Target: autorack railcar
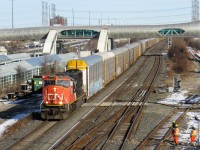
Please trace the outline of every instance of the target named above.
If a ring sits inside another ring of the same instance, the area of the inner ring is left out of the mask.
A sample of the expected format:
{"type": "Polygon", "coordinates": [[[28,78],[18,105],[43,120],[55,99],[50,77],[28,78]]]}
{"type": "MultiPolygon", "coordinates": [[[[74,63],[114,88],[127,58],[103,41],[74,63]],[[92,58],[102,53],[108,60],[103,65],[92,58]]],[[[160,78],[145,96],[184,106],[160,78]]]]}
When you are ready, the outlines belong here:
{"type": "MultiPolygon", "coordinates": [[[[128,69],[130,65],[134,63],[145,51],[146,49],[151,47],[161,40],[153,39],[149,39],[141,41],[128,45],[126,45],[120,48],[117,48],[108,52],[100,53],[82,58],[69,60],[67,64],[67,71],[71,71],[76,70],[82,72],[82,79],[81,77],[82,83],[78,86],[82,85],[83,92],[84,92],[87,99],[94,95],[103,88],[110,82],[120,75],[126,70],[128,69]]],[[[76,90],[77,82],[81,82],[80,80],[76,80],[69,74],[65,74],[62,78],[66,80],[70,80],[68,86],[64,85],[59,85],[60,93],[58,93],[58,84],[48,85],[44,85],[45,87],[43,91],[43,99],[42,106],[47,106],[44,111],[52,113],[47,113],[47,117],[49,115],[53,115],[51,108],[55,108],[52,110],[59,108],[63,111],[64,106],[68,106],[65,108],[67,109],[74,106],[79,101],[84,99],[77,99],[78,90],[76,90]],[[47,95],[44,90],[48,91],[48,87],[52,90],[51,97],[53,98],[60,94],[59,101],[53,103],[50,98],[49,101],[45,101],[47,95]],[[66,101],[69,103],[66,103],[65,95],[72,95],[73,99],[72,101],[66,101]],[[50,107],[47,105],[51,103],[51,107],[50,107]]],[[[55,80],[55,83],[58,83],[58,80],[55,80]]],[[[46,81],[48,79],[46,75],[46,81]]],[[[44,80],[43,82],[45,82],[45,78],[44,80]]]]}
{"type": "Polygon", "coordinates": [[[76,59],[68,61],[67,66],[67,68],[68,70],[75,69],[81,70],[83,73],[83,88],[85,92],[86,92],[88,97],[90,97],[97,93],[99,91],[103,88],[103,78],[104,80],[103,73],[103,59],[101,56],[95,55],[90,55],[92,56],[85,57],[78,59],[76,59]]]}
{"type": "Polygon", "coordinates": [[[104,52],[103,53],[99,53],[95,54],[98,55],[102,57],[103,61],[103,82],[104,86],[108,84],[110,82],[115,79],[115,56],[113,52],[104,52]]]}

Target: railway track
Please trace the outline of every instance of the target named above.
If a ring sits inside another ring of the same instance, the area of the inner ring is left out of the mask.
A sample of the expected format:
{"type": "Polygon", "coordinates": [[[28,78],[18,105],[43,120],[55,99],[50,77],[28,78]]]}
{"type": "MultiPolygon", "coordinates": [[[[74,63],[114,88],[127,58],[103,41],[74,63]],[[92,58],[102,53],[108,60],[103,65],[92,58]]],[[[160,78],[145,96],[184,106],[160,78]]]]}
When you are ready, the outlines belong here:
{"type": "Polygon", "coordinates": [[[175,110],[164,118],[154,129],[150,132],[142,142],[138,145],[136,149],[139,150],[144,150],[142,149],[151,150],[162,149],[162,147],[164,144],[164,142],[170,141],[171,135],[171,131],[172,131],[170,127],[172,122],[175,121],[178,123],[179,123],[186,114],[188,110],[189,109],[186,109],[181,111],[179,110],[175,110]]]}
{"type": "MultiPolygon", "coordinates": [[[[75,140],[70,143],[72,143],[71,146],[66,146],[68,147],[72,147],[73,143],[75,143],[78,141],[76,140],[82,139],[84,138],[80,138],[88,133],[87,132],[93,129],[92,125],[94,126],[96,121],[97,122],[99,121],[102,116],[102,114],[106,114],[106,112],[109,112],[109,107],[104,108],[100,108],[98,107],[91,111],[91,113],[86,116],[88,117],[82,118],[85,120],[81,120],[77,126],[74,126],[74,128],[71,132],[66,134],[53,145],[52,145],[50,149],[58,148],[59,150],[59,147],[63,147],[63,145],[61,146],[59,146],[63,141],[69,138],[68,136],[70,136],[70,133],[74,133],[74,130],[78,130],[82,128],[82,126],[86,126],[84,124],[86,123],[87,125],[87,130],[80,135],[79,133],[79,137],[75,139],[75,140]],[[94,118],[92,121],[91,118],[94,118]],[[89,125],[88,123],[89,121],[89,125]]],[[[131,83],[130,78],[132,78],[133,77],[129,77],[125,82],[119,85],[121,86],[116,87],[116,88],[113,93],[101,101],[100,104],[104,102],[106,100],[111,101],[118,100],[118,98],[125,90],[129,90],[130,86],[124,86],[131,83]],[[126,87],[125,89],[119,88],[122,86],[126,87]]],[[[108,120],[115,114],[117,114],[115,109],[115,112],[114,110],[110,116],[110,118],[108,114],[108,119],[105,119],[101,122],[98,124],[100,125],[107,121],[108,120]]],[[[144,67],[145,63],[144,61],[140,66],[139,68],[144,67]]],[[[140,70],[138,69],[134,70],[137,72],[140,70]]],[[[130,76],[134,75],[135,74],[131,74],[130,76]]],[[[63,149],[65,149],[64,147],[63,149]]]]}
{"type": "MultiPolygon", "coordinates": [[[[122,115],[120,119],[109,134],[108,139],[107,137],[106,141],[101,148],[102,149],[106,149],[110,143],[109,141],[117,141],[118,145],[119,145],[119,149],[125,149],[127,141],[130,141],[131,139],[131,135],[136,129],[140,121],[142,113],[141,113],[147,98],[151,90],[151,87],[156,76],[160,65],[160,59],[158,55],[158,59],[156,56],[155,61],[153,67],[146,79],[143,85],[133,97],[129,102],[138,101],[140,102],[137,107],[134,108],[134,109],[129,106],[128,108],[127,106],[126,112],[122,115]],[[117,131],[122,131],[124,132],[119,132],[117,131]],[[142,95],[140,94],[143,93],[142,95]]],[[[91,147],[89,147],[87,148],[90,149],[91,147]]],[[[95,148],[93,146],[92,149],[95,148]]]]}
{"type": "MultiPolygon", "coordinates": [[[[110,143],[114,137],[115,134],[120,134],[115,132],[119,128],[126,128],[125,134],[124,132],[121,140],[120,138],[121,144],[121,148],[124,148],[125,143],[130,139],[132,131],[133,129],[134,131],[137,126],[139,121],[140,121],[141,113],[144,103],[148,96],[148,93],[151,92],[151,88],[150,88],[157,74],[159,68],[160,60],[160,56],[155,56],[155,61],[153,66],[148,76],[142,86],[133,95],[129,100],[129,102],[139,101],[140,103],[135,107],[128,106],[118,108],[114,112],[114,108],[96,108],[94,112],[89,115],[70,132],[80,131],[83,122],[88,123],[87,129],[83,132],[82,132],[75,138],[69,136],[72,134],[68,133],[66,134],[61,138],[53,145],[48,149],[76,149],[78,148],[91,149],[95,148],[101,144],[102,148],[106,147],[107,143],[110,143]],[[108,109],[113,109],[113,113],[106,118],[101,121],[98,121],[105,113],[108,109]],[[91,118],[90,117],[95,115],[96,113],[96,118],[92,121],[87,121],[87,118],[91,118]],[[94,122],[98,122],[95,126],[94,122]],[[100,110],[98,114],[98,111],[96,110],[100,110]],[[115,116],[118,115],[121,114],[120,116],[115,116]],[[102,146],[102,142],[104,143],[102,146]]],[[[124,93],[131,90],[130,86],[124,86],[127,87],[122,90],[121,88],[117,93],[114,94],[115,96],[114,100],[119,101],[119,97],[124,93]]],[[[128,85],[132,84],[134,80],[132,79],[131,81],[127,80],[128,83],[125,83],[126,85],[129,84],[128,85]]],[[[138,73],[142,70],[139,66],[137,69],[140,69],[136,72],[138,73]]],[[[144,64],[140,66],[144,66],[144,64]]]]}
{"type": "Polygon", "coordinates": [[[44,122],[40,125],[34,129],[29,132],[25,135],[16,140],[5,148],[4,150],[13,150],[26,149],[29,145],[42,136],[46,132],[50,130],[56,125],[57,125],[58,121],[49,121],[51,122],[45,121],[47,122],[44,122]]]}
{"type": "MultiPolygon", "coordinates": [[[[55,123],[50,124],[48,122],[47,124],[43,124],[32,131],[31,131],[24,136],[17,139],[11,144],[4,149],[27,149],[31,147],[32,143],[34,143],[38,139],[42,137],[42,134],[47,134],[45,133],[51,130],[51,128],[52,128],[58,124],[56,122],[54,126],[53,124],[55,123]]],[[[116,119],[122,116],[124,110],[122,108],[124,107],[120,108],[117,108],[113,113],[109,115],[106,121],[104,117],[103,120],[102,118],[102,114],[107,114],[104,112],[111,113],[107,110],[114,108],[108,108],[104,109],[100,108],[95,109],[95,112],[91,114],[95,114],[97,113],[97,117],[93,119],[93,121],[92,122],[84,119],[83,122],[90,123],[89,125],[93,126],[92,128],[95,128],[96,124],[103,122],[104,121],[106,125],[107,124],[106,122],[111,118],[116,119]],[[122,112],[116,113],[119,109],[121,109],[123,110],[119,110],[122,112]],[[121,114],[117,118],[116,114],[121,114]],[[98,121],[100,117],[102,119],[100,121],[98,121]],[[96,111],[99,110],[99,113],[96,111]],[[96,122],[98,123],[93,123],[96,122]]],[[[134,81],[137,78],[133,78],[135,79],[131,81],[128,79],[127,78],[125,85],[130,85],[128,86],[124,86],[127,87],[122,90],[121,88],[115,88],[119,90],[117,94],[115,93],[115,98],[111,98],[117,101],[118,100],[116,97],[121,97],[119,96],[123,95],[124,91],[130,91],[131,89],[131,85],[134,81]]],[[[137,73],[132,74],[129,76],[137,76],[141,70],[142,67],[138,67],[141,69],[139,70],[135,69],[137,73]]],[[[144,63],[142,63],[141,66],[144,66],[146,62],[144,63]]],[[[91,129],[91,128],[88,128],[88,132],[91,129]]],[[[114,127],[112,126],[109,128],[111,129],[114,127]]],[[[92,115],[89,117],[94,116],[92,115]]],[[[87,132],[84,133],[87,134],[87,132]]],[[[113,121],[116,122],[118,121],[113,121]]],[[[122,83],[121,85],[123,85],[122,83]]]]}

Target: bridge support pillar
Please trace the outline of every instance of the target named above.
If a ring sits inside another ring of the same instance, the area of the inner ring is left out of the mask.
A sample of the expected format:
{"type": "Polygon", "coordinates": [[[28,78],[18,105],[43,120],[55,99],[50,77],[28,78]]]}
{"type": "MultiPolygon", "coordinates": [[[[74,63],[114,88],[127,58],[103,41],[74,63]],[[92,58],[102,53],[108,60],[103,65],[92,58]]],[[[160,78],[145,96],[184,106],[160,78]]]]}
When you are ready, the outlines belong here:
{"type": "Polygon", "coordinates": [[[46,38],[43,50],[43,54],[57,54],[56,45],[57,37],[58,35],[57,30],[50,30],[48,34],[47,39],[46,38]]]}
{"type": "Polygon", "coordinates": [[[108,29],[106,28],[105,28],[101,29],[101,30],[98,42],[97,48],[99,51],[100,52],[105,52],[110,50],[114,47],[112,45],[113,41],[112,43],[113,40],[108,38],[108,29]]]}
{"type": "Polygon", "coordinates": [[[113,45],[113,40],[114,39],[110,38],[108,40],[108,51],[112,50],[114,46],[113,45]]]}

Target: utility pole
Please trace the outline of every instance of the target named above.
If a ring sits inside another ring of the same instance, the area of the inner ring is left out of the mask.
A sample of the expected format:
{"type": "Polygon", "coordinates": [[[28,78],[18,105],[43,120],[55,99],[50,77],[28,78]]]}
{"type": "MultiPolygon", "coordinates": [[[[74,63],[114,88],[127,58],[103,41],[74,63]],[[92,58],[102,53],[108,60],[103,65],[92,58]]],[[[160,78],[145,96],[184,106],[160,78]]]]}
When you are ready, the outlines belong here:
{"type": "Polygon", "coordinates": [[[102,13],[101,15],[101,26],[102,24],[102,13]]]}
{"type": "Polygon", "coordinates": [[[73,22],[73,27],[74,25],[74,10],[72,9],[73,22]]]}
{"type": "Polygon", "coordinates": [[[49,22],[48,20],[49,24],[48,26],[50,26],[50,18],[51,20],[50,15],[50,4],[49,7],[49,22]]]}
{"type": "Polygon", "coordinates": [[[12,1],[12,30],[14,27],[14,19],[13,6],[13,0],[12,1]]]}
{"type": "Polygon", "coordinates": [[[90,10],[89,12],[89,27],[90,25],[90,10]]]}

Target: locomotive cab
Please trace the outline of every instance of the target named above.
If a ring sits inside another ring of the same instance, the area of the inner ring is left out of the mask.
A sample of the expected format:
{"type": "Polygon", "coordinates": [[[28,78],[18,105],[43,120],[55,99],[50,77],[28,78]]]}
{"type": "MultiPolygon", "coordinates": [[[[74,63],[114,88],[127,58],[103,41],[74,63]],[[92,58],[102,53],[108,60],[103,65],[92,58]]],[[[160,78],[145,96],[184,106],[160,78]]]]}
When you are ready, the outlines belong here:
{"type": "Polygon", "coordinates": [[[82,72],[78,70],[71,70],[73,71],[69,71],[62,73],[60,73],[54,76],[43,76],[43,100],[41,106],[41,115],[42,119],[62,119],[66,117],[63,117],[65,113],[70,113],[74,108],[75,110],[78,100],[80,101],[80,99],[84,101],[86,97],[86,95],[83,91],[82,76],[82,72]]]}

